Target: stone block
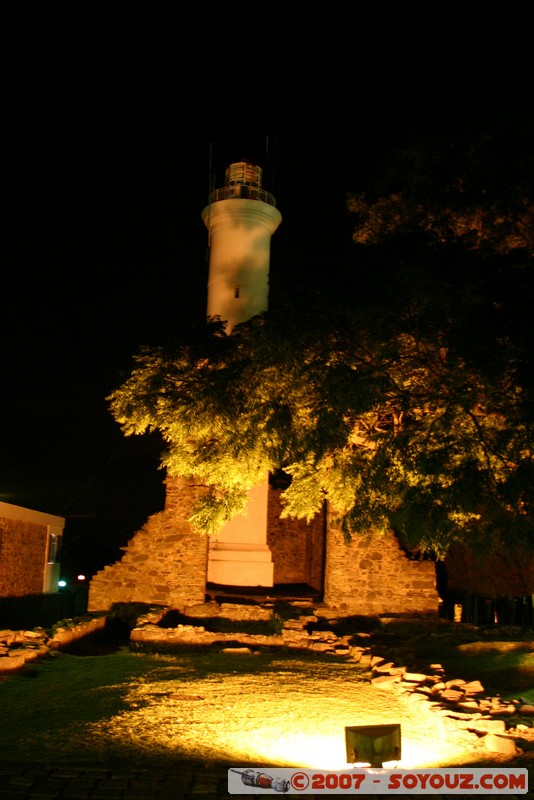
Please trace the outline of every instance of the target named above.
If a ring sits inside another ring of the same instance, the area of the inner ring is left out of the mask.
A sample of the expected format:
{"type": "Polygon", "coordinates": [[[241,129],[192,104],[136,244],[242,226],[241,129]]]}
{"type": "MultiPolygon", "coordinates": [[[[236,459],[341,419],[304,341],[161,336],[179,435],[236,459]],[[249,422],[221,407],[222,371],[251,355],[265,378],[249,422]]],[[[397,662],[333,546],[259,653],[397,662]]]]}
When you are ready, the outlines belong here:
{"type": "Polygon", "coordinates": [[[507,705],[497,705],[492,708],[489,713],[493,716],[513,716],[516,712],[515,706],[509,704],[507,705]]]}
{"type": "Polygon", "coordinates": [[[198,618],[210,618],[220,616],[220,610],[218,604],[214,603],[201,603],[185,607],[185,615],[189,617],[198,618]]]}
{"type": "Polygon", "coordinates": [[[461,690],[446,688],[440,695],[441,699],[445,702],[452,703],[456,703],[460,701],[464,696],[461,690]]]}
{"type": "Polygon", "coordinates": [[[226,618],[236,621],[269,621],[273,618],[273,613],[272,609],[268,609],[255,605],[248,605],[235,603],[222,603],[220,606],[220,616],[226,618]]]}
{"type": "Polygon", "coordinates": [[[6,656],[0,657],[0,673],[13,672],[22,668],[25,664],[25,660],[23,656],[17,655],[10,655],[6,656]]]}
{"type": "Polygon", "coordinates": [[[515,742],[513,738],[491,733],[484,737],[484,743],[487,750],[494,753],[512,756],[516,754],[517,750],[515,742]]]}
{"type": "Polygon", "coordinates": [[[389,674],[394,666],[393,662],[386,662],[373,667],[372,667],[374,674],[389,674]]]}
{"type": "Polygon", "coordinates": [[[425,674],[421,673],[405,672],[403,676],[403,681],[411,683],[426,683],[428,676],[425,674]]]}
{"type": "Polygon", "coordinates": [[[391,689],[398,685],[400,681],[400,676],[396,675],[380,675],[371,679],[371,684],[377,688],[386,689],[391,689]]]}
{"type": "Polygon", "coordinates": [[[463,692],[465,685],[467,685],[467,681],[459,678],[455,678],[446,681],[445,683],[446,689],[453,689],[462,688],[463,692]]]}
{"type": "Polygon", "coordinates": [[[289,619],[284,621],[283,626],[283,630],[304,630],[307,624],[301,620],[289,619]]]}
{"type": "Polygon", "coordinates": [[[25,663],[30,662],[36,660],[44,654],[37,649],[24,649],[21,654],[22,657],[25,663]]]}
{"type": "Polygon", "coordinates": [[[486,719],[482,718],[482,719],[473,720],[468,725],[469,729],[481,733],[491,733],[495,734],[504,733],[506,730],[506,724],[504,720],[486,719]]]}
{"type": "Polygon", "coordinates": [[[479,680],[475,680],[467,683],[463,685],[463,689],[466,694],[474,694],[483,693],[485,690],[483,686],[479,680]]]}
{"type": "Polygon", "coordinates": [[[479,711],[479,706],[477,702],[473,700],[465,700],[458,703],[458,708],[467,711],[479,711]]]}
{"type": "Polygon", "coordinates": [[[325,642],[319,642],[310,642],[308,649],[317,652],[321,652],[325,653],[332,650],[332,644],[325,642]]]}

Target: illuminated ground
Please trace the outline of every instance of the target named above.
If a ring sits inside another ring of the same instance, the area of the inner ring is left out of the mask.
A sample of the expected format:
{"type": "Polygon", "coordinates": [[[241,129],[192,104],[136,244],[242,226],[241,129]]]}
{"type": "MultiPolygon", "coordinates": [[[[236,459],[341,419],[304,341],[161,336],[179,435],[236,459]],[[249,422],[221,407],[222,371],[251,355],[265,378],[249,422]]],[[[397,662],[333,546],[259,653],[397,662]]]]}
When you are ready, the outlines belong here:
{"type": "Polygon", "coordinates": [[[346,726],[394,723],[402,723],[402,758],[397,766],[452,766],[488,759],[488,753],[475,735],[462,731],[451,731],[444,721],[424,703],[415,703],[396,691],[374,688],[356,663],[325,657],[317,658],[276,655],[253,655],[191,654],[182,656],[159,656],[157,666],[137,676],[122,688],[126,708],[104,719],[65,731],[72,745],[90,741],[92,750],[107,754],[128,744],[141,755],[247,764],[295,765],[339,769],[346,766],[344,730],[346,726]],[[208,657],[210,661],[210,673],[198,674],[197,665],[208,657]]]}

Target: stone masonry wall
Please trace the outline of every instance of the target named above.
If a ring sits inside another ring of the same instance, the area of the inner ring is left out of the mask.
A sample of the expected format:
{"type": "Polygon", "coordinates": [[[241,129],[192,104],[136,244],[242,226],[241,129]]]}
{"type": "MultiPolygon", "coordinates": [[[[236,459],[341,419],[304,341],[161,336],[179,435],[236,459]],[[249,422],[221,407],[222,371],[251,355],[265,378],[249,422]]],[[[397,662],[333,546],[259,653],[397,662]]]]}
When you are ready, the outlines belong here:
{"type": "Polygon", "coordinates": [[[399,546],[393,533],[364,537],[354,536],[349,543],[345,542],[343,532],[330,521],[327,536],[327,556],[325,574],[324,603],[330,607],[345,614],[368,616],[387,614],[437,614],[439,606],[434,562],[410,560],[399,546]]]}
{"type": "Polygon", "coordinates": [[[22,596],[42,593],[47,542],[47,526],[39,524],[4,518],[0,518],[0,596],[22,596]]]}
{"type": "Polygon", "coordinates": [[[268,535],[267,542],[272,554],[274,565],[274,584],[306,584],[321,591],[322,587],[324,560],[324,514],[318,514],[309,524],[304,520],[290,518],[281,520],[280,515],[282,508],[280,500],[281,491],[270,488],[269,493],[268,516],[268,535]]]}
{"type": "Polygon", "coordinates": [[[192,503],[205,488],[174,479],[167,479],[165,509],[149,518],[141,530],[136,533],[130,541],[121,560],[97,573],[91,580],[88,601],[88,611],[107,611],[116,603],[142,603],[168,606],[183,613],[188,606],[204,602],[208,543],[208,537],[195,534],[188,520],[192,503]]]}
{"type": "MultiPolygon", "coordinates": [[[[324,567],[324,603],[339,614],[369,616],[389,614],[438,614],[439,605],[434,562],[410,560],[399,546],[393,533],[354,538],[348,543],[333,522],[333,515],[329,513],[325,558],[323,542],[323,519],[321,514],[309,525],[300,520],[279,520],[280,499],[278,490],[270,490],[269,542],[275,565],[275,584],[305,583],[321,590],[324,567]]],[[[208,548],[208,537],[195,534],[189,521],[191,506],[205,487],[175,479],[166,480],[166,502],[164,510],[150,517],[144,527],[134,535],[120,561],[103,569],[91,580],[88,602],[89,612],[107,611],[117,603],[142,603],[169,607],[184,613],[191,607],[205,601],[208,548]]]]}

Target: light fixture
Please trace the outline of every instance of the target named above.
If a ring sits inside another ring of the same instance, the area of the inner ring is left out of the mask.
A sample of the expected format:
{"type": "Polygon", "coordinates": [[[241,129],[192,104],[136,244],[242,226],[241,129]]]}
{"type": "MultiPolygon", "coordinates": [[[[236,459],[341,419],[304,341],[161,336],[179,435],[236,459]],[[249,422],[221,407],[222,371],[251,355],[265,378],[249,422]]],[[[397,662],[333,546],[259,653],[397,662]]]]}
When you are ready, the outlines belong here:
{"type": "Polygon", "coordinates": [[[399,761],[401,757],[401,724],[385,724],[387,725],[353,726],[345,727],[345,738],[347,763],[369,764],[373,767],[382,767],[384,762],[399,761]]]}

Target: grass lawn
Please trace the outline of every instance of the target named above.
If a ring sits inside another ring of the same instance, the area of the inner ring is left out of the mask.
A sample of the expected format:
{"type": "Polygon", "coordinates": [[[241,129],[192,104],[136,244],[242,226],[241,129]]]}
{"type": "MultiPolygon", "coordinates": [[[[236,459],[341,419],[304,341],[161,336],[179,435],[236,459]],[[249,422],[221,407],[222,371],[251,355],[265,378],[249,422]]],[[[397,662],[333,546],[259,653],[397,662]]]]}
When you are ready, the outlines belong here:
{"type": "Polygon", "coordinates": [[[5,723],[0,729],[0,761],[33,758],[37,760],[74,759],[78,761],[183,759],[200,762],[228,760],[242,764],[245,752],[254,751],[253,742],[259,730],[280,730],[279,714],[294,716],[297,727],[308,713],[308,699],[339,708],[345,707],[356,685],[367,686],[366,673],[354,663],[304,655],[300,658],[276,654],[230,656],[214,652],[199,652],[176,655],[150,655],[133,652],[126,647],[108,655],[82,656],[60,653],[38,663],[26,672],[0,681],[0,705],[5,723]]]}
{"type": "Polygon", "coordinates": [[[30,753],[37,759],[53,759],[67,752],[83,759],[91,757],[91,741],[74,744],[78,733],[125,708],[124,691],[129,682],[148,670],[155,659],[147,657],[134,658],[126,649],[109,657],[97,656],[83,658],[61,653],[32,664],[26,671],[3,679],[0,683],[0,705],[4,722],[0,729],[0,760],[25,759],[30,753]]]}

